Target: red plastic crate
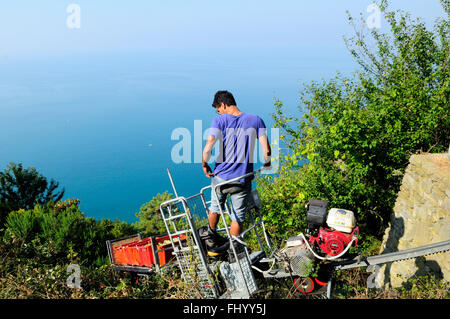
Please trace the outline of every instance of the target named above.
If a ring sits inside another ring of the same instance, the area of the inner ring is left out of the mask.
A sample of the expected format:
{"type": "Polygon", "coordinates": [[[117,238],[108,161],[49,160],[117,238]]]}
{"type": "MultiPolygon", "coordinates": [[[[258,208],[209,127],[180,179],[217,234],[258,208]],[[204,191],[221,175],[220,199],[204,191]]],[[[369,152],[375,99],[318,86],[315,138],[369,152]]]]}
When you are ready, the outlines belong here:
{"type": "Polygon", "coordinates": [[[125,259],[127,265],[136,265],[138,264],[135,258],[135,253],[134,255],[135,247],[135,246],[137,242],[133,242],[133,243],[126,244],[122,246],[124,251],[125,259]]]}
{"type": "MultiPolygon", "coordinates": [[[[155,264],[151,243],[151,238],[149,237],[143,239],[124,244],[114,248],[115,255],[118,263],[125,265],[151,267],[155,264]]],[[[174,258],[173,252],[173,248],[170,242],[163,245],[162,243],[170,239],[169,235],[154,238],[157,245],[156,250],[162,250],[158,252],[159,263],[161,266],[166,264],[174,258]]],[[[184,241],[186,240],[186,235],[177,236],[179,240],[184,241]]]]}
{"type": "MultiPolygon", "coordinates": [[[[158,252],[158,256],[160,265],[162,266],[166,264],[174,258],[173,252],[173,248],[169,248],[158,252]]],[[[158,251],[159,250],[163,249],[162,246],[157,246],[158,251]]]]}
{"type": "Polygon", "coordinates": [[[138,247],[147,243],[150,241],[150,237],[145,239],[141,240],[122,245],[123,248],[125,252],[126,260],[126,264],[134,266],[138,266],[140,263],[140,258],[139,254],[138,247]]]}
{"type": "MultiPolygon", "coordinates": [[[[173,248],[170,242],[166,244],[162,243],[170,239],[169,235],[164,235],[166,236],[156,237],[155,240],[157,243],[157,250],[163,250],[158,252],[159,262],[161,266],[166,264],[175,257],[173,253],[173,248]]],[[[182,234],[183,235],[176,236],[179,240],[184,241],[186,240],[186,235],[182,234]]]]}
{"type": "Polygon", "coordinates": [[[139,265],[141,266],[152,267],[154,264],[154,258],[153,256],[152,247],[150,243],[148,243],[148,244],[137,246],[139,258],[139,265]]]}
{"type": "Polygon", "coordinates": [[[127,264],[127,258],[126,260],[125,250],[123,246],[122,245],[120,246],[114,247],[114,260],[116,264],[125,265],[127,264]]]}
{"type": "Polygon", "coordinates": [[[131,262],[136,266],[149,266],[149,268],[152,264],[151,260],[149,260],[149,256],[143,253],[146,251],[151,250],[150,237],[147,238],[144,238],[139,241],[128,248],[131,252],[132,258],[131,262]],[[145,249],[142,249],[144,245],[148,247],[145,249]],[[149,246],[150,248],[149,250],[148,248],[149,246]]]}
{"type": "Polygon", "coordinates": [[[140,266],[144,266],[151,267],[154,265],[154,258],[152,250],[151,239],[150,237],[141,240],[136,247],[138,252],[139,264],[140,266]]]}
{"type": "Polygon", "coordinates": [[[134,235],[116,240],[108,241],[108,245],[110,246],[111,260],[112,263],[118,265],[127,265],[127,257],[125,253],[124,245],[125,245],[132,242],[139,241],[141,238],[140,234],[136,234],[138,235],[134,235]]]}

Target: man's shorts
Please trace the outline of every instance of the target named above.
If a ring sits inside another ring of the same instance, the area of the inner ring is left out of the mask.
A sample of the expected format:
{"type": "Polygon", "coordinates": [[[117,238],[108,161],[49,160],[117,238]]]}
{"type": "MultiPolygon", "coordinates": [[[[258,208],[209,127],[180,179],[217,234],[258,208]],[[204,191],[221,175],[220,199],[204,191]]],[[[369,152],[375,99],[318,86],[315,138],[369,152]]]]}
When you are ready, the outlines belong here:
{"type": "MultiPolygon", "coordinates": [[[[232,221],[240,222],[244,222],[247,210],[248,202],[251,191],[251,183],[247,183],[242,191],[235,193],[230,195],[232,206],[231,210],[230,217],[232,221]]],[[[220,213],[219,202],[224,213],[225,211],[225,203],[227,196],[226,194],[222,194],[218,189],[217,196],[218,194],[219,203],[218,204],[216,197],[214,193],[214,187],[218,184],[227,181],[217,176],[213,176],[211,180],[211,187],[212,185],[211,194],[211,199],[210,212],[215,213],[220,213]]]]}

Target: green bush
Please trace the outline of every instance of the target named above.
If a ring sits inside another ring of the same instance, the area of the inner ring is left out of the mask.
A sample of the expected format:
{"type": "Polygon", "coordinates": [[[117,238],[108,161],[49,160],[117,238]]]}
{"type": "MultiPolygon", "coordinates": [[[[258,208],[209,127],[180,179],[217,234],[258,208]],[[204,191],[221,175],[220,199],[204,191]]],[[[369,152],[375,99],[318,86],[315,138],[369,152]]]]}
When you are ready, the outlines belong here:
{"type": "Polygon", "coordinates": [[[38,232],[39,220],[39,214],[34,210],[30,210],[26,211],[24,210],[20,210],[15,212],[11,212],[6,219],[6,226],[11,237],[11,239],[22,240],[20,241],[26,242],[30,240],[38,232]]]}
{"type": "Polygon", "coordinates": [[[8,245],[18,257],[35,258],[52,264],[75,261],[93,265],[103,265],[107,260],[106,241],[136,233],[137,229],[131,225],[117,220],[113,222],[109,220],[98,221],[92,218],[87,218],[79,209],[78,205],[67,206],[64,210],[55,210],[52,205],[42,206],[36,205],[33,210],[21,210],[10,213],[7,218],[6,227],[3,239],[4,244],[8,245]]]}
{"type": "Polygon", "coordinates": [[[167,232],[164,222],[161,216],[160,208],[160,204],[173,198],[173,195],[167,192],[161,194],[159,193],[155,196],[148,202],[141,206],[140,211],[136,215],[139,220],[136,224],[137,228],[144,233],[150,235],[154,235],[163,234],[167,232]]]}
{"type": "Polygon", "coordinates": [[[298,233],[303,230],[306,225],[306,214],[305,205],[307,201],[306,195],[302,191],[302,179],[299,175],[299,171],[282,171],[278,177],[257,177],[257,187],[262,203],[262,212],[266,221],[265,225],[270,234],[278,239],[286,239],[290,236],[298,233]]]}

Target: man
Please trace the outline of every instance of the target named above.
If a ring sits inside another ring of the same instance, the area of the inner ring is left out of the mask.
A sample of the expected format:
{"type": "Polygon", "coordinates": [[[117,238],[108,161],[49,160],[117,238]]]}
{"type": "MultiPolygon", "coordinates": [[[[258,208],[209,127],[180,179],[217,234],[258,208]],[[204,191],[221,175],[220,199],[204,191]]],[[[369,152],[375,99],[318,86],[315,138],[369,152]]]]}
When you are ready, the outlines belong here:
{"type": "MultiPolygon", "coordinates": [[[[222,182],[242,176],[253,171],[254,149],[256,139],[258,139],[263,151],[265,163],[264,167],[270,167],[271,148],[267,136],[265,123],[259,116],[241,112],[236,105],[233,95],[227,91],[218,91],[214,97],[213,106],[219,115],[214,118],[211,125],[209,136],[202,154],[202,165],[204,173],[207,177],[212,178],[212,187],[210,213],[208,217],[209,223],[209,233],[217,238],[216,229],[219,219],[219,205],[224,208],[227,195],[219,192],[217,201],[214,192],[214,186],[222,182]],[[214,173],[208,164],[213,147],[219,141],[220,150],[216,160],[214,173]]],[[[230,194],[232,206],[230,232],[231,236],[237,236],[241,233],[251,189],[251,183],[253,176],[239,180],[240,186],[237,192],[230,194]]]]}

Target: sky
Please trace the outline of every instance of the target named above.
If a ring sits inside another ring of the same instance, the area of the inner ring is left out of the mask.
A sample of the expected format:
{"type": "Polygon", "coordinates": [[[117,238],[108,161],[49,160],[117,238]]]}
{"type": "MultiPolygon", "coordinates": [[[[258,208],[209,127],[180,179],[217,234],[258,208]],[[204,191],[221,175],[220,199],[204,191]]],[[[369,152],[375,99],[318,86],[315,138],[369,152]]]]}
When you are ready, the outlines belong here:
{"type": "MultiPolygon", "coordinates": [[[[367,18],[370,14],[366,10],[373,1],[351,0],[334,1],[330,0],[311,1],[299,0],[213,0],[130,0],[126,1],[112,0],[23,0],[2,2],[0,12],[0,58],[6,59],[16,57],[34,58],[44,56],[117,52],[199,52],[206,51],[212,53],[240,51],[252,52],[289,51],[296,54],[308,52],[319,52],[332,49],[339,53],[343,47],[342,35],[351,34],[352,30],[346,22],[346,10],[356,17],[361,13],[367,18]],[[80,8],[80,28],[68,28],[67,21],[73,11],[66,12],[72,3],[80,8]]],[[[402,8],[430,22],[443,13],[438,0],[395,0],[390,2],[393,8],[402,8]]]]}

